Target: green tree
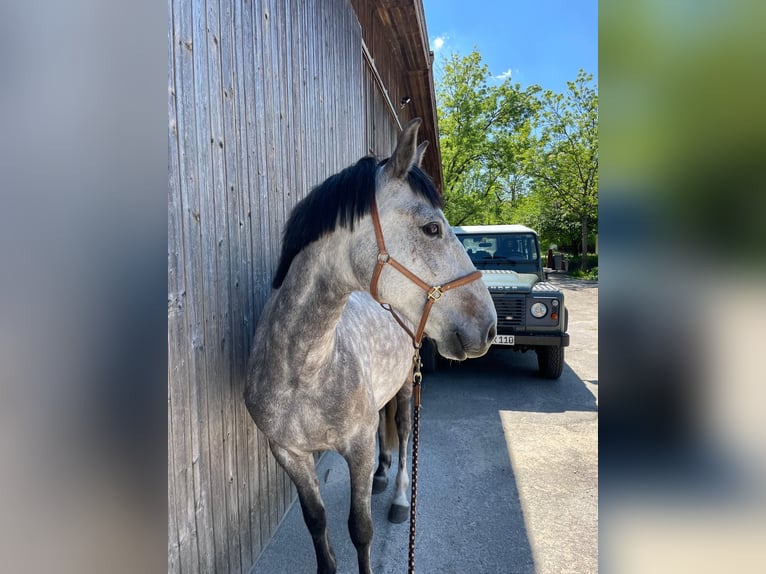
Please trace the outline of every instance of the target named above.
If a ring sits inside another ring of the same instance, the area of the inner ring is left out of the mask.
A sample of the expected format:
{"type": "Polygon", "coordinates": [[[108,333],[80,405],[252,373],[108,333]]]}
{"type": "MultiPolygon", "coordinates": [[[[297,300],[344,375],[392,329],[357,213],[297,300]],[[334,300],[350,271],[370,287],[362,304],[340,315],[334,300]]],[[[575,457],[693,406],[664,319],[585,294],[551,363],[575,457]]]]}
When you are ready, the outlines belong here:
{"type": "Polygon", "coordinates": [[[436,89],[438,106],[440,141],[444,181],[445,211],[450,222],[456,225],[503,223],[509,221],[514,202],[526,192],[528,180],[520,170],[523,156],[529,153],[531,121],[535,111],[536,101],[534,96],[540,89],[535,86],[523,90],[509,78],[499,83],[490,73],[487,65],[482,63],[480,53],[476,49],[464,57],[452,53],[443,63],[440,76],[436,89]]]}
{"type": "MultiPolygon", "coordinates": [[[[525,170],[532,183],[532,193],[538,197],[539,216],[547,220],[545,226],[550,234],[557,226],[555,233],[561,238],[571,234],[573,222],[578,226],[583,255],[587,254],[588,238],[597,230],[598,214],[598,94],[592,83],[593,76],[580,70],[576,79],[567,83],[568,89],[563,95],[547,90],[540,96],[535,134],[529,148],[531,153],[526,156],[525,170]]],[[[587,265],[587,260],[583,257],[583,266],[587,265]]]]}

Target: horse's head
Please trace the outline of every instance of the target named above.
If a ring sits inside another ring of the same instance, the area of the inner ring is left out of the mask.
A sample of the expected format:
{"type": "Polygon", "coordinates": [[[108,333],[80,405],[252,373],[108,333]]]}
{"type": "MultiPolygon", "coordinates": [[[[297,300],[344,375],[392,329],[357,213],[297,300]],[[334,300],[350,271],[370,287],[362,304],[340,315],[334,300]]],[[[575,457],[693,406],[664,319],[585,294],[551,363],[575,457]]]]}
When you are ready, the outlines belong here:
{"type": "MultiPolygon", "coordinates": [[[[387,303],[414,325],[419,325],[427,297],[424,285],[444,286],[457,279],[475,272],[475,268],[462,245],[453,232],[442,211],[442,200],[429,177],[420,170],[420,162],[427,143],[416,145],[420,119],[414,119],[401,132],[394,154],[380,166],[376,178],[375,201],[386,249],[391,258],[421,280],[421,285],[391,265],[382,265],[372,295],[387,303]]],[[[437,343],[440,353],[445,357],[458,360],[481,356],[487,352],[496,332],[496,312],[488,290],[481,280],[475,280],[437,294],[438,299],[432,306],[424,332],[437,343]]],[[[368,219],[370,231],[363,243],[351,256],[359,275],[372,279],[374,266],[379,258],[372,222],[368,219]]]]}

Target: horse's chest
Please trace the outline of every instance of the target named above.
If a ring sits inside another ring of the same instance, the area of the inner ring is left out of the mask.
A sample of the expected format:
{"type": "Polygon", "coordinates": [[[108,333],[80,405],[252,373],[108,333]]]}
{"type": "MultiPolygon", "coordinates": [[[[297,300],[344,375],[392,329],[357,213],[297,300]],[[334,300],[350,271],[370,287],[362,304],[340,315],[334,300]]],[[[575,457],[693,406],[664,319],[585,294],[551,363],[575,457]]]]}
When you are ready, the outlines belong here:
{"type": "Polygon", "coordinates": [[[350,386],[339,387],[329,380],[320,392],[311,392],[301,388],[286,389],[268,400],[271,414],[264,430],[269,437],[285,447],[309,451],[330,449],[338,450],[350,436],[354,436],[364,427],[377,424],[377,412],[366,390],[361,386],[350,386]]]}
{"type": "MultiPolygon", "coordinates": [[[[354,294],[335,329],[325,331],[322,335],[293,337],[288,345],[282,337],[266,337],[258,350],[263,359],[255,364],[252,377],[255,394],[249,407],[258,426],[271,439],[285,447],[305,450],[338,449],[344,441],[360,432],[374,432],[378,421],[377,413],[396,393],[406,381],[411,367],[412,347],[408,337],[371,298],[354,294]]],[[[310,324],[316,330],[315,321],[310,324]]]]}

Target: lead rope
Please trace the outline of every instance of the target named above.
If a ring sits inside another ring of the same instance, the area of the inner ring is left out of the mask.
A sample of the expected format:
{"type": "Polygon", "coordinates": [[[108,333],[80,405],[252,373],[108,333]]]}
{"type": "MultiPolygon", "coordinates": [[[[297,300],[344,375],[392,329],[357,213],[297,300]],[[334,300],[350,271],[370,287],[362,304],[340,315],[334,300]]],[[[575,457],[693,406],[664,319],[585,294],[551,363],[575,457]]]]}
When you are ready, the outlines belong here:
{"type": "Polygon", "coordinates": [[[414,367],[413,378],[413,398],[414,406],[413,419],[412,472],[411,497],[409,540],[409,566],[408,570],[409,574],[414,574],[415,570],[415,550],[416,528],[416,515],[418,472],[419,419],[421,403],[421,388],[422,376],[421,371],[422,363],[420,355],[420,347],[417,347],[413,358],[414,367]]]}

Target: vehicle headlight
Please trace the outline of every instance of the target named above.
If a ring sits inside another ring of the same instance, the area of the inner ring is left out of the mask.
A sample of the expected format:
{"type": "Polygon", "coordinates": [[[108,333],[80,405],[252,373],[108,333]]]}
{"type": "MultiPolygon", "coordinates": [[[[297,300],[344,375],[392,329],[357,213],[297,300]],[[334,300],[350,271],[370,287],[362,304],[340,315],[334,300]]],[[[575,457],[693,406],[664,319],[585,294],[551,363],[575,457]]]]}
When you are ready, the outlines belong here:
{"type": "Polygon", "coordinates": [[[535,302],[530,308],[530,312],[534,317],[538,318],[542,318],[547,314],[548,308],[544,303],[540,302],[535,302]]]}

